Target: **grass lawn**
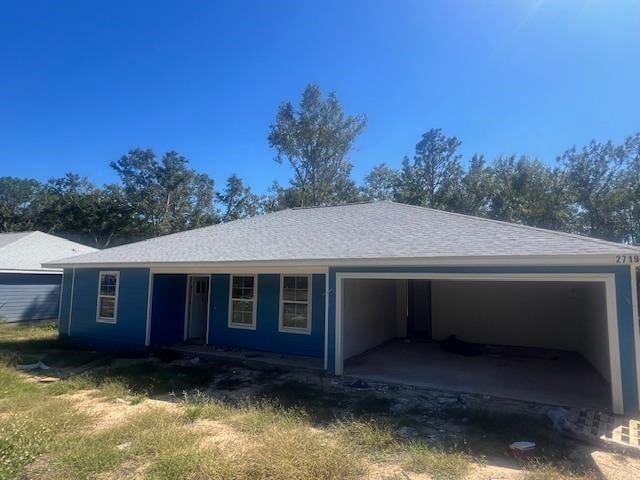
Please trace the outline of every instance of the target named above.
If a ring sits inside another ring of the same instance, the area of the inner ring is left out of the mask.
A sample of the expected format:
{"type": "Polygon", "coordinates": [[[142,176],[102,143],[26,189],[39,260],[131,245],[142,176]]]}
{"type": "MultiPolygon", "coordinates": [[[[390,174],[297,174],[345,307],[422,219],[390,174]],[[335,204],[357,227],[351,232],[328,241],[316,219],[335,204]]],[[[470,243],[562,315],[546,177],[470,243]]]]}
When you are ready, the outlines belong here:
{"type": "Polygon", "coordinates": [[[113,358],[100,353],[73,349],[59,343],[53,326],[12,328],[0,325],[0,479],[271,479],[427,479],[444,480],[494,478],[530,480],[603,479],[602,467],[593,458],[601,458],[618,473],[637,467],[632,460],[585,449],[556,434],[543,419],[526,415],[487,412],[468,408],[448,407],[432,411],[414,407],[398,409],[401,393],[362,392],[293,378],[280,369],[249,369],[215,361],[201,366],[181,366],[169,361],[113,358]],[[70,369],[92,361],[97,367],[70,378],[49,383],[39,382],[36,374],[22,372],[16,366],[41,360],[55,369],[70,369]],[[507,445],[513,441],[532,438],[540,444],[539,457],[523,464],[507,455],[507,445]]]}

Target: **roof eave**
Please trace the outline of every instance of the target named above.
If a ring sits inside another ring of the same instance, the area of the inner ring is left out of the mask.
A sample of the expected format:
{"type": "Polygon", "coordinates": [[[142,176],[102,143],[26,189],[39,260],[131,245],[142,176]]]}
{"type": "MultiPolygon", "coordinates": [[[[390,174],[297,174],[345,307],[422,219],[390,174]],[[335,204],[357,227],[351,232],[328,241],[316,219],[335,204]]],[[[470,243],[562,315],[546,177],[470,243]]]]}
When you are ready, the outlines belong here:
{"type": "Polygon", "coordinates": [[[346,258],[293,259],[220,261],[164,262],[81,262],[45,263],[42,267],[55,268],[123,268],[179,269],[208,268],[215,270],[254,267],[272,267],[281,266],[312,267],[381,266],[506,266],[569,265],[631,265],[631,263],[621,262],[621,255],[611,254],[553,255],[472,256],[424,257],[346,258]]]}

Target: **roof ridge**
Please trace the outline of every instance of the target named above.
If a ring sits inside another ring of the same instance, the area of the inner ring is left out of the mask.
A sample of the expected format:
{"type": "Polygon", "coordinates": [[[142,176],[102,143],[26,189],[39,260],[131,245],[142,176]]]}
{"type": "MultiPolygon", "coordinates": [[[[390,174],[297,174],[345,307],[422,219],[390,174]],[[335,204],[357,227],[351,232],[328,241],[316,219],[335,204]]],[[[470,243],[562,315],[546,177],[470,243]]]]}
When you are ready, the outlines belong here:
{"type": "Polygon", "coordinates": [[[446,215],[462,217],[474,220],[528,230],[532,230],[561,236],[576,239],[584,240],[599,244],[634,249],[640,251],[640,247],[632,245],[624,244],[591,237],[583,235],[542,228],[488,218],[476,216],[434,208],[391,201],[383,199],[382,203],[388,203],[396,205],[430,211],[446,215]]]}

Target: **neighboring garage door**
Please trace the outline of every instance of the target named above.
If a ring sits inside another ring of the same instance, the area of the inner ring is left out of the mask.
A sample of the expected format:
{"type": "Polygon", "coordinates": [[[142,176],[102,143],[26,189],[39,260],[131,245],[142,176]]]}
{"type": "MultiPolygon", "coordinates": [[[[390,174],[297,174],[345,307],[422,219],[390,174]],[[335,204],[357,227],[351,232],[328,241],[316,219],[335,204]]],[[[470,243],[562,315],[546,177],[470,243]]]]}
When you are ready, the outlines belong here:
{"type": "Polygon", "coordinates": [[[53,319],[57,319],[60,299],[60,286],[62,275],[58,274],[34,274],[0,273],[0,322],[14,322],[53,319]]]}
{"type": "Polygon", "coordinates": [[[421,381],[421,375],[443,387],[479,389],[478,393],[495,393],[508,392],[508,383],[513,381],[514,387],[530,385],[539,392],[532,392],[531,400],[545,401],[544,390],[557,390],[558,396],[549,391],[550,404],[556,398],[559,403],[577,401],[594,391],[593,406],[603,402],[611,406],[611,373],[605,287],[604,282],[558,281],[511,281],[430,279],[428,287],[412,284],[412,279],[387,279],[345,278],[342,283],[342,355],[345,362],[345,373],[367,374],[367,365],[383,379],[403,382],[403,367],[408,375],[404,379],[421,381]],[[468,359],[443,352],[442,346],[454,336],[474,348],[479,345],[486,354],[475,359],[468,359]],[[431,331],[415,333],[415,304],[428,304],[424,323],[431,331]],[[475,374],[479,377],[468,382],[462,377],[475,374]],[[490,392],[481,392],[484,385],[490,392]],[[416,289],[424,292],[422,299],[416,289]]]}

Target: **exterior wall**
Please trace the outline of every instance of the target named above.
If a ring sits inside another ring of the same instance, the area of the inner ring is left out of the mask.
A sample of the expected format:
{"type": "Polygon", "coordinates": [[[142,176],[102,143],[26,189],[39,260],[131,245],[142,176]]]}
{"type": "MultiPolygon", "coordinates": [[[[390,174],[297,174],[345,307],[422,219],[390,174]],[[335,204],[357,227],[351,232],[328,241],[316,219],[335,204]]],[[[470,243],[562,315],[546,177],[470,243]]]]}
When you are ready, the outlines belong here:
{"type": "Polygon", "coordinates": [[[620,370],[622,385],[622,397],[624,405],[625,413],[630,414],[640,411],[638,400],[638,380],[636,368],[636,353],[634,325],[634,317],[632,300],[630,267],[625,266],[511,266],[498,267],[482,266],[466,267],[462,266],[456,267],[401,266],[389,267],[331,267],[329,272],[328,324],[327,347],[327,363],[329,371],[336,372],[335,342],[336,336],[336,273],[413,273],[506,274],[528,273],[543,274],[613,274],[615,279],[615,292],[617,316],[618,340],[620,355],[620,370]]]}
{"type": "Polygon", "coordinates": [[[344,288],[345,307],[344,312],[344,344],[343,348],[344,358],[348,359],[386,341],[403,335],[405,329],[399,328],[398,322],[391,321],[398,315],[398,305],[405,302],[399,301],[397,283],[407,283],[394,280],[378,280],[354,279],[345,281],[344,288]]]}
{"type": "Polygon", "coordinates": [[[153,284],[152,307],[150,341],[151,345],[165,345],[183,341],[186,299],[187,274],[155,274],[153,284]]]}
{"type": "Polygon", "coordinates": [[[99,269],[82,269],[76,268],[72,278],[73,289],[64,289],[63,294],[65,298],[63,302],[66,311],[66,302],[70,301],[68,320],[61,320],[60,325],[60,332],[62,336],[68,335],[75,342],[100,348],[119,350],[141,350],[145,348],[149,269],[139,268],[115,269],[120,272],[118,292],[117,322],[113,324],[97,322],[97,300],[99,269]],[[66,331],[61,327],[68,326],[66,331]]]}
{"type": "Polygon", "coordinates": [[[0,323],[9,323],[25,321],[32,321],[52,319],[56,319],[58,315],[60,296],[60,287],[62,276],[58,274],[0,273],[0,323]]]}
{"type": "Polygon", "coordinates": [[[312,303],[311,334],[279,332],[280,280],[280,274],[259,274],[258,279],[256,326],[255,330],[228,327],[229,297],[230,274],[213,274],[211,278],[211,296],[209,320],[209,334],[208,343],[217,346],[224,346],[322,358],[324,350],[325,293],[325,274],[314,274],[312,278],[312,303]]]}

